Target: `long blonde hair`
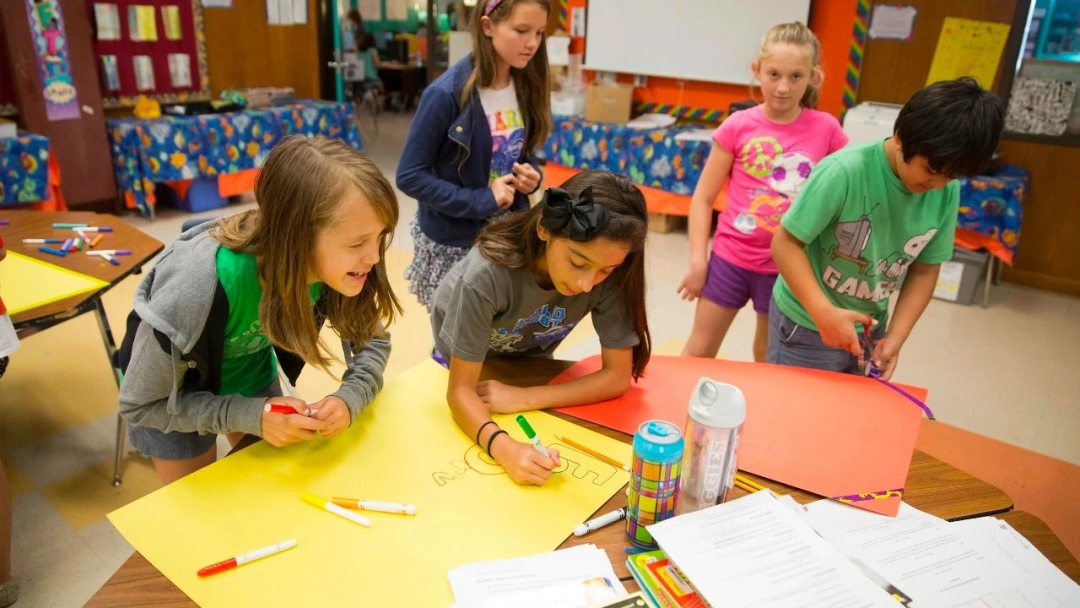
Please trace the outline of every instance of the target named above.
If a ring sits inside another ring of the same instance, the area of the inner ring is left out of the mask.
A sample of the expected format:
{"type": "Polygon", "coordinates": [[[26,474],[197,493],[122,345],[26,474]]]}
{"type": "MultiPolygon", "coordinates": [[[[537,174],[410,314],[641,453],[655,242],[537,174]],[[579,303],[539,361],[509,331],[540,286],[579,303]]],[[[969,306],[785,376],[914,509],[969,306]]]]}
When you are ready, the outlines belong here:
{"type": "Polygon", "coordinates": [[[263,291],[258,313],[264,332],[272,343],[299,356],[306,362],[326,370],[335,358],[321,339],[307,284],[318,235],[336,223],[340,202],[354,190],[367,200],[387,227],[381,238],[379,262],[373,267],[359,296],[347,297],[331,289],[325,288],[323,311],[339,337],[360,346],[384,330],[403,311],[390,286],[384,259],[398,221],[398,206],[394,190],[373,161],[337,139],[310,139],[297,135],[286,138],[274,147],[257,177],[255,192],[259,208],[221,219],[211,234],[227,248],[256,257],[259,281],[263,291]]]}
{"type": "MultiPolygon", "coordinates": [[[[761,40],[758,57],[755,62],[759,63],[770,54],[770,47],[775,44],[788,44],[805,49],[812,67],[812,72],[819,72],[821,51],[819,42],[816,36],[807,26],[800,22],[777,24],[771,28],[761,40]]],[[[819,86],[813,83],[813,73],[809,75],[810,81],[800,101],[801,106],[807,108],[816,108],[819,95],[819,86]]]]}
{"type": "MultiPolygon", "coordinates": [[[[532,58],[523,70],[511,68],[510,73],[525,126],[525,151],[532,152],[538,150],[546,140],[551,129],[550,102],[550,79],[545,35],[532,58]]],[[[460,105],[464,108],[470,101],[473,90],[478,87],[490,87],[494,82],[496,75],[496,53],[491,39],[483,33],[482,18],[487,16],[494,25],[510,17],[515,6],[530,3],[538,4],[550,14],[550,0],[501,0],[488,15],[483,14],[486,0],[479,0],[474,10],[473,31],[473,69],[462,90],[460,105]]]]}

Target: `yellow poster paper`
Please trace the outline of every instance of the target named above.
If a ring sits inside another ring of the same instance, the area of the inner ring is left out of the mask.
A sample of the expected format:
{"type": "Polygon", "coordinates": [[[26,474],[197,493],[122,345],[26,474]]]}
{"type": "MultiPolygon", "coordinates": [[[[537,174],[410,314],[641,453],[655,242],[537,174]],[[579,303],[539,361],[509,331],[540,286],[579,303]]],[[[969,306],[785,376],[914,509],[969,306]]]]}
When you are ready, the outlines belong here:
{"type": "Polygon", "coordinates": [[[9,251],[7,257],[0,264],[0,296],[11,315],[66,298],[86,292],[99,290],[107,286],[107,282],[14,252],[9,251]]]}
{"type": "Polygon", "coordinates": [[[974,76],[986,90],[992,86],[1010,29],[1010,24],[947,17],[944,21],[927,80],[927,85],[940,81],[955,79],[962,76],[974,76]]]}
{"type": "MultiPolygon", "coordinates": [[[[278,449],[262,442],[157,491],[109,515],[113,524],[138,551],[197,603],[204,607],[267,606],[448,606],[453,600],[446,571],[466,563],[528,555],[554,549],[628,481],[628,473],[554,441],[558,432],[609,456],[629,463],[632,447],[542,412],[525,414],[543,442],[561,450],[563,464],[544,487],[518,486],[453,423],[445,398],[447,371],[429,360],[388,381],[376,400],[343,435],[278,449]],[[367,529],[302,501],[305,491],[327,498],[338,496],[413,504],[418,508],[415,516],[363,512],[374,524],[367,529]],[[289,551],[200,581],[196,570],[239,553],[294,538],[299,546],[289,551]]],[[[510,416],[497,416],[496,421],[518,441],[526,436],[510,416]]]]}

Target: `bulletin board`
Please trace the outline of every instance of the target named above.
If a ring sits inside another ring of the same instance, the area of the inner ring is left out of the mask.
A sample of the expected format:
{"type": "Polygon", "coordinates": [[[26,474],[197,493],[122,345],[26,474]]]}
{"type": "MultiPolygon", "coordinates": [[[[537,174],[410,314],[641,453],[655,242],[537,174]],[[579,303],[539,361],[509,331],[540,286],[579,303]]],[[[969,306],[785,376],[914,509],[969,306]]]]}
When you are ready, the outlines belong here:
{"type": "Polygon", "coordinates": [[[201,4],[199,0],[86,0],[87,13],[91,22],[92,40],[102,91],[102,101],[105,108],[133,107],[141,94],[163,103],[208,100],[211,96],[201,4]],[[152,80],[146,77],[148,72],[152,74],[152,80]]]}

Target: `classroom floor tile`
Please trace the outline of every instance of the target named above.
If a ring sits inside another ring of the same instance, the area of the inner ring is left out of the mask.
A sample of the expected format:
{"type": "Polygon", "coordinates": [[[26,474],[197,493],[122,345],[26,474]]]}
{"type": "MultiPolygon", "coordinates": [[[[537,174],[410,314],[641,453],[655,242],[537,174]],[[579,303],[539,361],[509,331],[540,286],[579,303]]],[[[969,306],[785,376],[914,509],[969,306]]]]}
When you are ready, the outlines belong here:
{"type": "Polygon", "coordinates": [[[80,530],[99,524],[107,514],[159,488],[161,484],[153,468],[151,461],[137,453],[132,453],[125,458],[122,469],[123,483],[119,486],[113,486],[113,458],[108,459],[68,477],[41,486],[41,492],[74,530],[80,530]]]}
{"type": "Polygon", "coordinates": [[[33,491],[33,483],[19,467],[11,462],[10,458],[5,457],[3,460],[3,468],[13,497],[17,497],[33,491]]]}
{"type": "Polygon", "coordinates": [[[14,500],[13,541],[12,545],[13,573],[20,581],[21,593],[17,606],[49,608],[66,608],[83,605],[115,570],[117,558],[102,559],[85,539],[72,529],[42,494],[35,492],[14,500]]]}
{"type": "Polygon", "coordinates": [[[21,468],[37,487],[42,487],[69,477],[84,470],[92,464],[108,460],[111,464],[115,453],[116,413],[111,413],[90,422],[52,434],[41,440],[16,449],[11,455],[11,460],[21,468]]]}
{"type": "MultiPolygon", "coordinates": [[[[994,287],[988,309],[933,300],[903,351],[896,380],[930,388],[930,404],[942,423],[919,436],[921,448],[1006,490],[1017,506],[1046,520],[1076,555],[1080,555],[1080,525],[1074,517],[1080,508],[1080,373],[1080,322],[1080,299],[1009,284],[994,287]]],[[[158,483],[149,461],[133,453],[125,457],[123,486],[111,486],[116,394],[92,315],[83,315],[25,340],[0,384],[0,453],[15,495],[14,571],[22,579],[23,597],[17,606],[81,606],[112,574],[132,550],[103,517],[108,511],[155,489],[158,483]]],[[[650,233],[646,258],[649,322],[656,354],[679,355],[691,330],[696,302],[683,302],[675,292],[685,273],[689,258],[686,232],[650,233]]],[[[387,373],[390,377],[428,358],[433,341],[426,311],[408,291],[402,273],[413,255],[409,224],[417,208],[415,200],[400,194],[400,221],[387,261],[391,283],[406,312],[391,328],[393,347],[387,373]]],[[[362,122],[365,150],[392,181],[411,115],[383,114],[377,132],[369,121],[362,122]]],[[[154,220],[126,216],[125,220],[166,243],[176,237],[183,222],[194,217],[211,218],[251,208],[250,195],[246,201],[196,216],[162,208],[154,220]]],[[[748,308],[737,316],[721,348],[722,357],[749,361],[757,316],[748,308]]],[[[103,299],[116,339],[120,341],[140,276],[133,276],[113,288],[103,299]]],[[[578,358],[599,353],[599,343],[588,319],[572,332],[555,356],[578,358]]],[[[299,394],[314,400],[337,389],[337,380],[309,367],[298,380],[299,394]]],[[[337,337],[327,328],[322,335],[334,353],[341,353],[337,337]]]]}

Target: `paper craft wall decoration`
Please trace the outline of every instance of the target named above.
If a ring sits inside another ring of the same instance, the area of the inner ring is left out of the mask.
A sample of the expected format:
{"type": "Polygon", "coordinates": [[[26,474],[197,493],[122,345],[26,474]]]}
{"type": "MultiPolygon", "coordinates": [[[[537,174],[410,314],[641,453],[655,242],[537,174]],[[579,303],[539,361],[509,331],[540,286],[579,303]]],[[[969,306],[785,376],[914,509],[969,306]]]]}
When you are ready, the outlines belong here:
{"type": "Polygon", "coordinates": [[[139,91],[151,91],[156,88],[154,72],[152,62],[150,57],[145,55],[138,55],[133,58],[133,63],[135,72],[136,86],[139,91]]]}
{"type": "Polygon", "coordinates": [[[190,57],[186,54],[169,54],[170,79],[173,87],[178,88],[190,87],[192,83],[190,69],[190,57]]]}
{"type": "Polygon", "coordinates": [[[1077,86],[1075,82],[1018,77],[1014,84],[1008,107],[1004,130],[1017,133],[1040,134],[1057,136],[1065,133],[1073,104],[1076,97],[1077,86]]]}
{"type": "Polygon", "coordinates": [[[153,6],[141,5],[132,5],[128,7],[128,19],[130,40],[138,42],[156,42],[158,39],[155,10],[153,6]]]}
{"type": "MultiPolygon", "coordinates": [[[[859,376],[776,365],[707,359],[653,356],[643,378],[623,396],[603,403],[556,409],[563,413],[632,435],[644,420],[663,419],[685,429],[689,396],[699,377],[704,376],[740,387],[747,399],[747,416],[740,440],[739,469],[876,512],[895,516],[900,503],[923,413],[919,407],[877,381],[859,376]]],[[[566,381],[600,369],[599,356],[580,361],[552,382],[566,381]]],[[[925,401],[926,390],[904,386],[907,391],[925,401]]]]}
{"type": "Polygon", "coordinates": [[[120,90],[119,72],[117,63],[116,56],[112,55],[105,55],[101,57],[103,79],[104,88],[109,91],[116,91],[120,90]]]}
{"type": "MultiPolygon", "coordinates": [[[[554,549],[629,481],[627,472],[556,443],[554,434],[566,435],[606,455],[629,462],[632,447],[539,411],[525,414],[544,443],[560,448],[564,462],[545,487],[518,487],[453,422],[445,397],[448,372],[430,360],[388,380],[375,402],[341,436],[304,442],[280,450],[262,442],[155,492],[109,515],[111,521],[131,544],[195,602],[207,608],[243,606],[447,606],[454,600],[446,578],[448,570],[468,563],[527,555],[554,549]],[[364,512],[374,525],[367,529],[306,504],[300,496],[307,491],[328,498],[335,495],[415,504],[415,517],[364,512]],[[299,545],[287,553],[200,581],[196,569],[250,547],[263,546],[294,537],[299,545]]],[[[496,416],[496,421],[518,441],[526,436],[510,416],[496,416]]]]}
{"type": "Polygon", "coordinates": [[[51,121],[75,119],[80,117],[79,105],[70,66],[69,53],[62,14],[56,0],[25,0],[26,10],[40,77],[42,82],[47,118],[51,121]]]}
{"type": "Polygon", "coordinates": [[[182,33],[180,19],[179,7],[174,6],[165,6],[161,7],[162,20],[164,24],[165,34],[165,38],[170,41],[179,41],[182,37],[182,33]]]}
{"type": "Polygon", "coordinates": [[[121,40],[119,11],[116,4],[100,3],[94,3],[94,9],[98,40],[121,40]]]}

